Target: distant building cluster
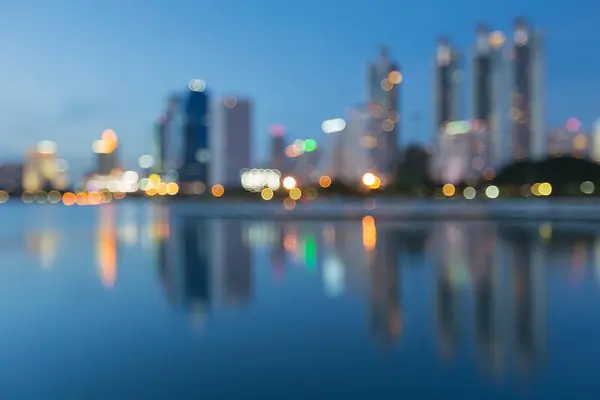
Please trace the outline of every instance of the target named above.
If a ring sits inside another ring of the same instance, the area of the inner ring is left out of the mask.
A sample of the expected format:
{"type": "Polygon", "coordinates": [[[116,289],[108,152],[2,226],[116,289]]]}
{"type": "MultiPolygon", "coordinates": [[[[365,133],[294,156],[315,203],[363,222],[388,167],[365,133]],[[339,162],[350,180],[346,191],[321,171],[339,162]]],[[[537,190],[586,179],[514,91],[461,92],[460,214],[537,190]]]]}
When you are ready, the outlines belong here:
{"type": "MultiPolygon", "coordinates": [[[[138,172],[125,169],[120,160],[120,143],[115,131],[107,128],[91,146],[97,163],[81,182],[70,185],[67,162],[57,157],[58,149],[55,142],[43,141],[26,153],[25,162],[0,166],[0,189],[32,192],[56,190],[127,192],[145,191],[149,195],[197,194],[210,193],[220,198],[226,189],[241,189],[264,194],[263,198],[272,198],[274,188],[284,187],[283,179],[292,177],[296,186],[330,186],[335,180],[353,187],[366,186],[371,189],[388,186],[396,180],[401,169],[411,165],[409,147],[401,147],[401,124],[408,123],[400,106],[404,76],[399,64],[391,59],[388,50],[383,48],[377,59],[366,67],[366,100],[349,108],[346,116],[325,120],[321,126],[328,146],[309,136],[297,136],[291,141],[284,125],[271,125],[269,160],[256,164],[252,159],[254,105],[250,99],[228,96],[214,100],[204,80],[192,79],[184,92],[170,96],[155,123],[149,152],[140,156],[138,172]]],[[[431,146],[427,147],[426,171],[410,172],[420,176],[426,175],[439,183],[477,182],[483,178],[491,180],[504,165],[523,159],[539,160],[549,156],[567,155],[590,158],[600,163],[600,122],[595,126],[592,134],[581,131],[581,123],[575,118],[569,118],[564,127],[547,131],[544,127],[544,89],[543,36],[521,19],[516,19],[511,36],[481,24],[477,26],[470,58],[470,77],[465,74],[465,56],[445,37],[439,38],[434,55],[433,129],[431,146]],[[461,106],[467,96],[471,106],[468,110],[461,106]],[[468,97],[463,87],[468,80],[471,89],[468,97]]],[[[420,113],[414,113],[410,122],[420,123],[420,113]]]]}

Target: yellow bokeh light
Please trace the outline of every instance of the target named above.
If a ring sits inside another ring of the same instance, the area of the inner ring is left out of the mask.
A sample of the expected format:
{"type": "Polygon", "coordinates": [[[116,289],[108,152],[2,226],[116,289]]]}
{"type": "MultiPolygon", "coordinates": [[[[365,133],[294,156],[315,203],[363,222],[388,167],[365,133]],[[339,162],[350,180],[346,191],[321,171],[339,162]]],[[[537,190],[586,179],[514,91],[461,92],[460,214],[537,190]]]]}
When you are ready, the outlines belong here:
{"type": "Polygon", "coordinates": [[[146,195],[151,196],[151,197],[156,195],[158,192],[156,188],[152,188],[152,187],[145,190],[146,195]]]}
{"type": "Polygon", "coordinates": [[[552,187],[550,183],[544,182],[546,183],[541,183],[538,188],[539,194],[542,196],[549,196],[552,192],[552,187]]]}
{"type": "Polygon", "coordinates": [[[375,180],[371,186],[369,187],[372,189],[379,189],[381,186],[381,179],[377,176],[375,176],[375,180]]]}
{"type": "Polygon", "coordinates": [[[299,200],[302,194],[301,190],[298,188],[292,188],[289,193],[289,197],[294,200],[299,200]]]}
{"type": "Polygon", "coordinates": [[[161,179],[159,175],[155,174],[151,174],[148,179],[149,180],[149,184],[150,186],[156,188],[161,183],[161,179]]]}
{"type": "Polygon", "coordinates": [[[448,183],[444,185],[442,189],[443,194],[448,197],[454,196],[456,192],[455,186],[452,184],[448,183]]]}
{"type": "Polygon", "coordinates": [[[7,192],[3,190],[0,190],[0,204],[3,203],[7,202],[9,200],[9,196],[7,192]]]}
{"type": "Polygon", "coordinates": [[[272,199],[274,197],[274,193],[272,189],[268,188],[264,188],[263,190],[262,188],[261,195],[262,199],[267,201],[272,199]]]}
{"type": "Polygon", "coordinates": [[[319,185],[323,188],[327,188],[331,186],[332,180],[329,176],[325,175],[319,178],[319,185]]]}
{"type": "Polygon", "coordinates": [[[167,184],[167,193],[172,196],[177,194],[179,191],[179,186],[178,184],[174,182],[171,182],[167,184]]]}
{"type": "Polygon", "coordinates": [[[225,191],[223,186],[219,184],[214,184],[211,190],[212,195],[216,197],[220,197],[224,195],[224,191],[225,191]]]}
{"type": "Polygon", "coordinates": [[[285,178],[284,178],[282,183],[284,188],[288,190],[290,190],[296,187],[297,186],[297,182],[296,179],[290,176],[289,176],[285,178]]]}

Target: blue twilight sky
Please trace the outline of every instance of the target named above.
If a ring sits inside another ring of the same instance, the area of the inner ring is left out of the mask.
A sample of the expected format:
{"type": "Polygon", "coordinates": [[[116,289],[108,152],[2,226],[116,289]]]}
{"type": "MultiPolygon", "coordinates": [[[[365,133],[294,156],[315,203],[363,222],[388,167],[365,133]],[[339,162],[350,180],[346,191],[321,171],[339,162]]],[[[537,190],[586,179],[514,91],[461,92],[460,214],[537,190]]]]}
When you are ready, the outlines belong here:
{"type": "Polygon", "coordinates": [[[320,125],[323,119],[345,115],[348,106],[365,100],[366,63],[377,56],[380,45],[388,45],[394,59],[399,62],[405,75],[401,104],[404,117],[401,142],[430,141],[431,131],[433,59],[437,35],[446,34],[458,47],[467,50],[473,45],[475,24],[483,20],[493,29],[509,31],[516,16],[523,16],[546,32],[547,122],[551,125],[561,124],[570,116],[578,116],[588,130],[600,113],[597,99],[600,95],[600,31],[597,27],[600,15],[600,3],[596,0],[506,0],[493,2],[469,0],[420,0],[412,3],[393,0],[53,0],[0,0],[0,159],[15,158],[39,139],[55,139],[63,156],[84,167],[92,164],[91,143],[108,126],[120,135],[125,161],[133,166],[138,155],[148,151],[152,124],[163,108],[165,94],[185,89],[190,78],[204,78],[213,96],[232,94],[251,97],[255,101],[254,154],[259,161],[268,151],[268,127],[274,123],[285,124],[289,137],[320,137],[320,125]],[[416,111],[422,115],[423,123],[410,122],[416,111]]]}

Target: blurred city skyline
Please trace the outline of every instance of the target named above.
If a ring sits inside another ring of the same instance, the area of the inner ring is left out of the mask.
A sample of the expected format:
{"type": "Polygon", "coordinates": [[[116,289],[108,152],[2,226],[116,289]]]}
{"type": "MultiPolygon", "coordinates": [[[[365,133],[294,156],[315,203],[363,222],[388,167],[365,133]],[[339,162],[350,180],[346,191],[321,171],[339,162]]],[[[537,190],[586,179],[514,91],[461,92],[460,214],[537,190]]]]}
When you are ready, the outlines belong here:
{"type": "MultiPolygon", "coordinates": [[[[1,147],[0,160],[19,158],[39,140],[56,140],[61,153],[78,170],[93,166],[89,143],[105,129],[113,128],[121,137],[123,162],[133,167],[139,154],[150,151],[153,123],[164,108],[164,97],[185,89],[190,78],[204,79],[213,98],[230,94],[250,97],[254,102],[253,145],[254,161],[264,161],[269,155],[269,126],[276,123],[285,125],[289,138],[322,137],[319,126],[323,120],[346,115],[348,107],[366,100],[367,66],[382,45],[388,46],[404,75],[401,102],[404,118],[401,124],[401,146],[410,142],[429,143],[433,129],[432,93],[436,38],[443,34],[466,55],[472,54],[476,23],[485,22],[492,29],[509,33],[515,17],[524,16],[536,30],[545,31],[546,127],[560,126],[570,117],[578,117],[588,131],[598,116],[591,99],[600,89],[595,70],[594,17],[600,9],[600,4],[586,0],[574,7],[562,0],[545,9],[538,1],[522,5],[513,0],[491,5],[470,1],[447,4],[429,0],[405,11],[392,1],[354,1],[351,7],[324,6],[312,0],[296,5],[264,1],[253,5],[227,1],[198,5],[186,0],[173,5],[147,4],[142,12],[137,5],[111,1],[89,5],[59,2],[28,1],[9,6],[0,29],[0,46],[8,55],[0,82],[0,102],[5,114],[0,121],[1,147]],[[412,122],[414,113],[421,114],[420,123],[412,122]],[[365,29],[355,29],[359,21],[365,29]],[[574,63],[573,48],[578,48],[574,63]]],[[[469,75],[472,67],[467,61],[465,73],[469,75]]]]}

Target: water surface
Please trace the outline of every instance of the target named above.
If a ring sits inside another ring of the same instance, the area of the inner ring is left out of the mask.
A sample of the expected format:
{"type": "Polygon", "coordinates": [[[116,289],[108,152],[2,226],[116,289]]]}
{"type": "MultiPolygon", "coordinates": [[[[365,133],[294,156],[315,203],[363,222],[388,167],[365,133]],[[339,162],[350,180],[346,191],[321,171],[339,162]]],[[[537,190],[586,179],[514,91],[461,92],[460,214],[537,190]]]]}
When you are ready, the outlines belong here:
{"type": "Polygon", "coordinates": [[[102,206],[70,208],[57,205],[1,204],[0,252],[0,398],[198,398],[217,399],[450,398],[596,398],[600,385],[595,368],[600,357],[600,224],[580,222],[516,221],[396,220],[366,217],[343,220],[270,220],[210,219],[183,215],[175,208],[132,201],[102,206]]]}

